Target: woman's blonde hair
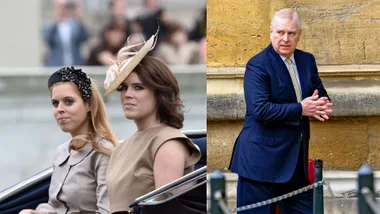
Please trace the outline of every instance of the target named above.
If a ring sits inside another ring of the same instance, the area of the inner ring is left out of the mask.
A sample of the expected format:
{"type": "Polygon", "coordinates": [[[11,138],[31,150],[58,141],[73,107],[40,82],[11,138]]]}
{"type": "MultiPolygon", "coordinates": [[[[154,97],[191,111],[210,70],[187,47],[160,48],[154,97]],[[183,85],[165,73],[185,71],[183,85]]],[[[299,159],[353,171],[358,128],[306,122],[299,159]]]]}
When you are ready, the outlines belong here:
{"type": "MultiPolygon", "coordinates": [[[[111,142],[115,147],[118,143],[117,139],[112,130],[107,118],[105,110],[105,106],[99,91],[96,85],[91,78],[91,90],[92,92],[90,98],[84,101],[82,97],[83,102],[88,102],[90,109],[88,113],[88,118],[90,121],[90,127],[89,132],[85,135],[79,135],[72,138],[70,144],[69,148],[76,151],[80,151],[87,143],[91,143],[94,149],[105,154],[110,155],[111,151],[107,148],[101,145],[97,141],[97,137],[103,138],[111,142]]],[[[77,85],[71,82],[71,84],[75,85],[77,90],[82,93],[79,89],[77,85]]],[[[51,86],[50,92],[52,88],[51,86]]]]}
{"type": "Polygon", "coordinates": [[[115,147],[118,143],[117,138],[113,133],[110,125],[108,121],[104,103],[103,100],[95,83],[91,79],[91,86],[92,94],[89,100],[90,109],[89,114],[90,126],[90,130],[85,139],[81,136],[77,136],[78,138],[74,137],[71,141],[70,148],[74,150],[80,150],[85,144],[79,141],[85,142],[90,141],[94,149],[107,155],[111,155],[111,151],[105,147],[97,143],[96,138],[99,136],[110,141],[115,147]],[[78,148],[75,141],[79,140],[78,148]]]}

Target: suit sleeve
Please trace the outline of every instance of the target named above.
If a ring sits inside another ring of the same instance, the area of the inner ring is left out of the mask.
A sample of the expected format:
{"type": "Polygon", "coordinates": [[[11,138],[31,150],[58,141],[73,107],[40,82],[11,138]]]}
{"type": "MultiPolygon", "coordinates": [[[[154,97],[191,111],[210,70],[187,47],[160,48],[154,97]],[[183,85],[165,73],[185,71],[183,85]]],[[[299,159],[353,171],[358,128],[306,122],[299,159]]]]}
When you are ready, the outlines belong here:
{"type": "Polygon", "coordinates": [[[262,123],[283,122],[300,120],[302,115],[302,107],[301,103],[286,103],[284,104],[272,103],[270,99],[270,78],[268,74],[263,67],[263,66],[251,59],[246,66],[246,70],[244,78],[244,90],[247,108],[247,112],[253,116],[253,118],[262,123]]]}
{"type": "Polygon", "coordinates": [[[79,27],[78,43],[80,44],[81,43],[86,41],[87,39],[88,41],[89,34],[83,23],[78,23],[79,27]]]}
{"type": "Polygon", "coordinates": [[[329,100],[331,101],[331,100],[328,95],[326,90],[325,89],[321,80],[318,73],[318,70],[314,56],[310,54],[312,58],[313,68],[313,69],[312,84],[313,88],[318,90],[319,97],[328,97],[329,100]]]}
{"type": "Polygon", "coordinates": [[[55,43],[54,42],[54,38],[57,32],[57,24],[55,23],[51,24],[49,24],[44,26],[42,30],[43,37],[45,41],[50,47],[54,47],[55,43]]]}
{"type": "Polygon", "coordinates": [[[57,214],[57,213],[53,207],[48,203],[42,203],[44,204],[39,204],[37,208],[35,209],[38,211],[42,212],[46,214],[57,214]]]}

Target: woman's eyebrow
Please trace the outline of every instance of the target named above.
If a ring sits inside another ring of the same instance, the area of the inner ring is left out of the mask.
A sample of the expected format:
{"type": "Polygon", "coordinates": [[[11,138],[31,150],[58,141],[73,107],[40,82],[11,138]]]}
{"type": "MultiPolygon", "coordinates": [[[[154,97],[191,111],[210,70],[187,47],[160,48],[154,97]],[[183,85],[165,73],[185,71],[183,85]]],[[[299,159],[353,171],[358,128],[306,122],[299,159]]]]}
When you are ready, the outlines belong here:
{"type": "MultiPolygon", "coordinates": [[[[74,97],[70,96],[66,96],[61,99],[76,99],[74,97]]],[[[54,101],[58,101],[59,99],[54,98],[50,99],[53,101],[54,99],[54,101]]]]}

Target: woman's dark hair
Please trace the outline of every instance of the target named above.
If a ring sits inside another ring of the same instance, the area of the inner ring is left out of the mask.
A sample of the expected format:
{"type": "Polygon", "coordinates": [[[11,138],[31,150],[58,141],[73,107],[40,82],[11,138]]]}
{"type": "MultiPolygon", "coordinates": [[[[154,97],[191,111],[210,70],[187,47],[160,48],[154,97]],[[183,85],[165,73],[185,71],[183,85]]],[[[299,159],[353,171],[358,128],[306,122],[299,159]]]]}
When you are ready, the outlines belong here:
{"type": "MultiPolygon", "coordinates": [[[[103,44],[109,45],[106,42],[106,33],[108,32],[115,31],[119,31],[125,33],[125,31],[124,26],[121,25],[115,21],[111,21],[104,29],[102,33],[102,37],[101,39],[103,44]]],[[[123,45],[122,43],[121,45],[123,45]]]]}
{"type": "Polygon", "coordinates": [[[167,34],[164,36],[163,41],[170,43],[171,43],[172,39],[172,37],[175,33],[179,32],[183,32],[187,35],[188,33],[186,28],[182,25],[178,23],[172,23],[167,26],[167,34]]]}
{"type": "Polygon", "coordinates": [[[179,129],[183,127],[184,116],[182,108],[184,107],[181,99],[180,98],[180,93],[177,80],[166,64],[157,58],[148,56],[145,56],[136,67],[133,71],[136,73],[144,85],[154,91],[157,105],[157,118],[163,123],[174,128],[178,128],[179,129]]]}

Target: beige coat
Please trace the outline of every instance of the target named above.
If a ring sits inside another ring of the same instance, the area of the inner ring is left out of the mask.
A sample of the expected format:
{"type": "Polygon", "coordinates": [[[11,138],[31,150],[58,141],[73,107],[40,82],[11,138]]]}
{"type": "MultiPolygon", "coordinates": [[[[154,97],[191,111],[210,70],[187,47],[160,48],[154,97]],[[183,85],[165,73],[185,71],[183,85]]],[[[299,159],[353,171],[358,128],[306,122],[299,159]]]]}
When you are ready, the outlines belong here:
{"type": "MultiPolygon", "coordinates": [[[[89,142],[81,151],[70,154],[69,151],[69,141],[57,147],[57,149],[53,163],[54,171],[52,175],[49,191],[49,199],[48,203],[41,204],[35,209],[41,211],[42,211],[48,214],[59,213],[57,214],[69,213],[109,213],[109,203],[108,194],[106,186],[106,172],[110,157],[93,149],[93,147],[89,142]]],[[[99,139],[98,143],[107,148],[112,150],[114,146],[112,143],[104,139],[99,139]]]]}

